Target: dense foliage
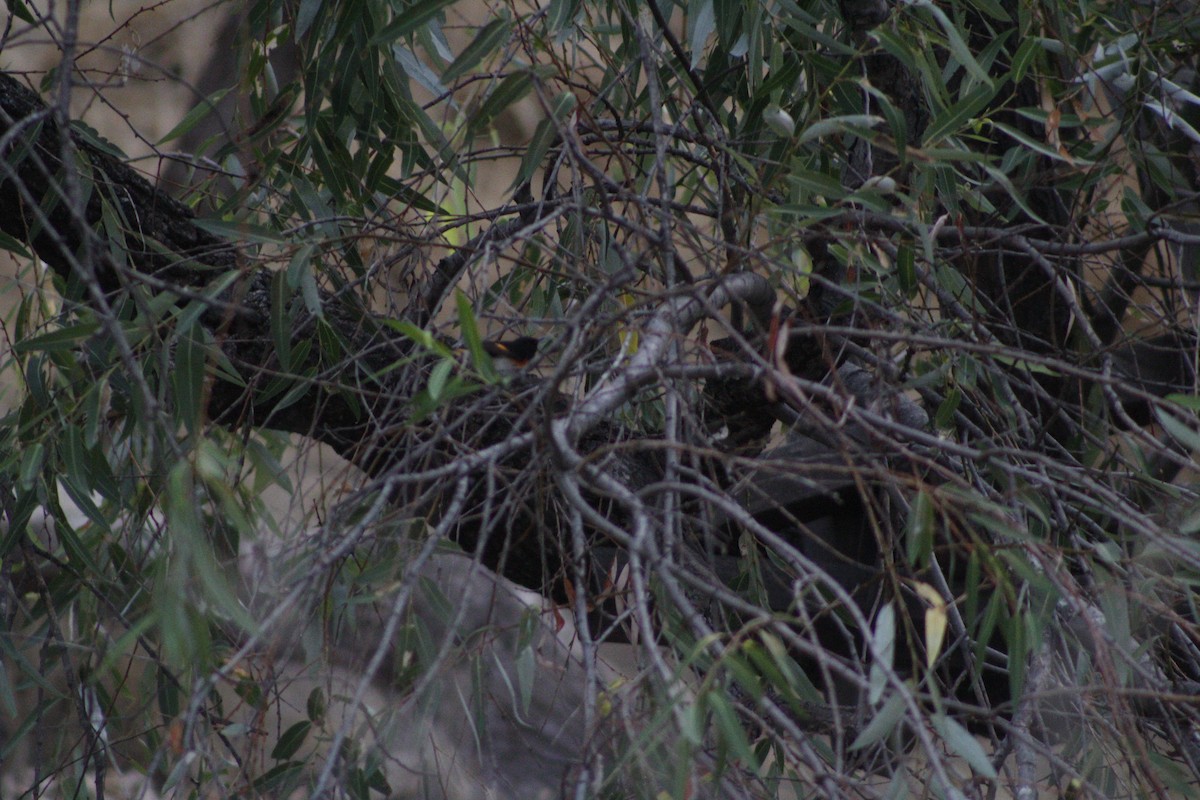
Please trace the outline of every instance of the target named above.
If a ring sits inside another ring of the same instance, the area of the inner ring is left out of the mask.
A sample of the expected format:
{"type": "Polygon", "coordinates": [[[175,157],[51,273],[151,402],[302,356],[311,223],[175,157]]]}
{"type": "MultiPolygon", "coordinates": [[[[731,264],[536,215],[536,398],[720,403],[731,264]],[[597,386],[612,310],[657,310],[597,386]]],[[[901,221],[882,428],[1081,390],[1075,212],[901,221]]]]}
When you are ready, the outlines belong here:
{"type": "Polygon", "coordinates": [[[1200,634],[1192,588],[1200,576],[1196,411],[1200,14],[1189,3],[824,0],[645,0],[257,2],[228,12],[237,43],[178,91],[200,97],[145,159],[131,160],[78,117],[124,79],[176,80],[133,49],[105,68],[109,36],[81,36],[74,3],[55,17],[13,0],[0,51],[0,244],[18,261],[20,296],[3,327],[6,415],[0,421],[0,772],[21,792],[114,792],[113,770],[148,776],[161,796],[544,796],[597,797],[986,796],[1163,797],[1198,793],[1200,634]],[[501,373],[484,339],[540,336],[529,372],[501,373]],[[60,56],[54,70],[17,81],[22,53],[49,37],[60,56]],[[319,475],[293,467],[321,445],[319,475]],[[631,663],[620,673],[604,662],[619,646],[631,663]]]}

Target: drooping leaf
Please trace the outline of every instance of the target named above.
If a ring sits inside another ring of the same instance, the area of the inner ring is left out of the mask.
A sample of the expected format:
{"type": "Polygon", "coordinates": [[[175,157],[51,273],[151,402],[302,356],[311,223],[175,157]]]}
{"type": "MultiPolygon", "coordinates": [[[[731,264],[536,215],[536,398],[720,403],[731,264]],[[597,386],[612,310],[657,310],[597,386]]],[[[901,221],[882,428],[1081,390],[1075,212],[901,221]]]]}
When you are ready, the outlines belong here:
{"type": "Polygon", "coordinates": [[[416,0],[399,14],[370,40],[369,44],[374,45],[391,43],[411,33],[431,20],[446,7],[452,4],[455,0],[416,0]]]}

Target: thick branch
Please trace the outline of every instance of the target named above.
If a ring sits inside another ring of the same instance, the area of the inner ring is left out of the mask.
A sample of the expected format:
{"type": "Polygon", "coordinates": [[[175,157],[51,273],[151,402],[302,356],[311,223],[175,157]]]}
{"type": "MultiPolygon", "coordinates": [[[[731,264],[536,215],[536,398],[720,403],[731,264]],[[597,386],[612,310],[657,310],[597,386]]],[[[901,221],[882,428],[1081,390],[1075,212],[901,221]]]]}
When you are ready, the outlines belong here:
{"type": "MultiPolygon", "coordinates": [[[[399,375],[390,384],[371,378],[408,351],[406,343],[385,334],[365,316],[354,299],[327,295],[322,298],[324,316],[355,357],[319,373],[321,353],[311,352],[307,363],[291,366],[299,374],[307,368],[319,376],[299,400],[281,411],[276,405],[285,392],[263,400],[261,390],[280,367],[271,331],[271,272],[241,265],[236,245],[199,228],[190,209],[154,187],[138,173],[88,139],[71,131],[69,148],[63,148],[62,131],[41,99],[9,75],[0,75],[0,230],[30,246],[64,281],[81,280],[111,295],[132,284],[178,295],[181,301],[199,299],[197,292],[238,269],[244,276],[210,302],[204,321],[216,332],[226,354],[251,388],[215,376],[208,410],[211,418],[227,424],[245,423],[308,435],[328,443],[353,460],[359,444],[370,439],[375,427],[388,421],[368,412],[399,390],[399,375]],[[88,247],[86,237],[96,236],[107,204],[123,221],[125,264],[117,264],[109,255],[111,243],[88,247]],[[72,207],[61,187],[68,169],[76,170],[86,190],[83,208],[72,207]],[[75,164],[64,165],[60,153],[75,152],[75,164]]],[[[292,338],[313,338],[314,319],[297,319],[292,338]]]]}
{"type": "MultiPolygon", "coordinates": [[[[159,190],[111,154],[71,132],[72,148],[81,156],[73,167],[92,183],[84,209],[72,209],[63,195],[62,131],[41,99],[8,74],[0,74],[0,201],[0,230],[19,240],[29,242],[41,259],[65,279],[71,276],[71,254],[83,251],[83,231],[100,223],[104,201],[114,204],[126,227],[129,260],[136,270],[184,285],[203,285],[213,276],[212,269],[233,269],[236,265],[235,247],[194,225],[191,210],[159,190]],[[209,270],[196,269],[203,263],[209,270]]],[[[119,277],[111,263],[96,264],[100,284],[110,291],[119,287],[119,277]]]]}

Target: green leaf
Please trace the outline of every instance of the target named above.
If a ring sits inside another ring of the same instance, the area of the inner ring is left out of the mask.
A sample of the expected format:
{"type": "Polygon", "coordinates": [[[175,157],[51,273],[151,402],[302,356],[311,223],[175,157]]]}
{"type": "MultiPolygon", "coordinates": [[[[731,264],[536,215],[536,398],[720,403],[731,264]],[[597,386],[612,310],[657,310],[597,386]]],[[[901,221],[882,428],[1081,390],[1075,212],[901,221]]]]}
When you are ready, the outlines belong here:
{"type": "Polygon", "coordinates": [[[939,429],[951,429],[954,416],[963,397],[962,390],[956,386],[948,392],[945,398],[939,406],[935,415],[935,426],[939,429]]]}
{"type": "Polygon", "coordinates": [[[7,233],[0,231],[0,251],[10,252],[23,258],[30,259],[33,257],[24,244],[7,233]]]}
{"type": "Polygon", "coordinates": [[[752,770],[757,768],[757,759],[750,745],[744,729],[728,700],[715,689],[704,696],[705,703],[712,713],[714,725],[718,736],[745,768],[752,770]]]}
{"type": "Polygon", "coordinates": [[[274,229],[246,221],[207,219],[196,219],[192,221],[196,227],[207,232],[225,239],[242,242],[252,242],[262,244],[282,244],[284,241],[278,232],[274,229]]]}
{"type": "Polygon", "coordinates": [[[1024,146],[1053,160],[1065,163],[1074,166],[1090,166],[1094,163],[1084,159],[1068,158],[1054,148],[1045,143],[1032,138],[1013,127],[993,120],[989,120],[990,125],[1002,131],[1018,141],[1024,146]]]}
{"type": "Polygon", "coordinates": [[[425,0],[421,2],[415,2],[395,17],[392,22],[387,25],[367,42],[370,45],[388,44],[410,33],[425,24],[446,7],[452,4],[456,0],[425,0]]]}
{"type": "MultiPolygon", "coordinates": [[[[254,780],[253,786],[256,791],[273,794],[289,794],[291,789],[298,785],[306,766],[303,762],[292,762],[288,761],[274,767],[254,780]]],[[[185,759],[180,762],[186,765],[185,759]]]]}
{"type": "Polygon", "coordinates": [[[438,75],[413,53],[411,49],[401,44],[397,43],[392,45],[393,55],[403,71],[408,76],[409,80],[433,96],[441,96],[447,92],[438,75]]]}
{"type": "Polygon", "coordinates": [[[174,676],[165,669],[156,669],[154,673],[156,686],[156,698],[159,712],[167,719],[173,719],[179,715],[182,705],[179,686],[174,676]]]}
{"type": "Polygon", "coordinates": [[[105,499],[114,502],[120,502],[120,491],[114,474],[102,450],[98,447],[90,448],[86,445],[84,432],[79,426],[71,425],[66,428],[66,453],[64,458],[79,477],[81,486],[85,486],[88,490],[97,492],[105,499]]]}
{"type": "Polygon", "coordinates": [[[1000,3],[995,0],[969,0],[970,4],[982,11],[997,21],[1004,23],[1010,23],[1014,21],[1009,14],[1000,3]]]}
{"type": "Polygon", "coordinates": [[[311,729],[313,723],[308,720],[303,720],[294,724],[282,733],[276,745],[272,751],[271,757],[276,760],[283,760],[289,758],[296,753],[303,744],[311,729]]]}
{"type": "Polygon", "coordinates": [[[202,339],[204,332],[197,326],[193,326],[179,333],[175,353],[175,363],[171,375],[172,382],[175,392],[175,402],[178,419],[193,433],[198,432],[203,412],[204,391],[208,348],[202,339]]]}
{"type": "Polygon", "coordinates": [[[979,86],[948,108],[941,110],[931,121],[921,139],[926,146],[936,145],[946,137],[959,131],[992,101],[995,95],[994,89],[989,86],[979,86]]]}
{"type": "Polygon", "coordinates": [[[801,701],[809,703],[821,703],[825,698],[809,677],[799,666],[791,654],[780,639],[772,635],[764,633],[760,635],[760,641],[769,653],[778,670],[786,679],[788,687],[795,692],[801,701]]]}
{"type": "Polygon", "coordinates": [[[573,92],[567,91],[556,96],[551,114],[540,121],[522,159],[519,171],[510,189],[530,180],[541,165],[547,153],[558,137],[561,127],[568,123],[568,118],[574,113],[578,101],[573,92]]]}
{"type": "Polygon", "coordinates": [[[472,116],[469,127],[470,136],[478,135],[487,128],[493,119],[525,96],[533,86],[533,72],[527,68],[508,74],[482,102],[472,116]]]}
{"type": "Polygon", "coordinates": [[[1191,411],[1200,411],[1200,396],[1177,394],[1166,394],[1165,400],[1169,402],[1191,411]]]}
{"type": "Polygon", "coordinates": [[[872,634],[873,649],[876,656],[871,665],[869,676],[869,689],[868,700],[871,705],[878,704],[886,688],[888,676],[893,672],[895,645],[895,611],[893,605],[889,603],[880,609],[876,618],[872,634]]]}
{"type": "Polygon", "coordinates": [[[570,29],[579,13],[582,0],[551,0],[548,9],[548,18],[547,23],[549,30],[557,34],[556,41],[560,42],[566,39],[570,29]]]}
{"type": "Polygon", "coordinates": [[[907,528],[907,558],[910,565],[916,568],[926,564],[932,552],[934,525],[934,511],[933,504],[928,492],[921,490],[911,506],[907,528]]]}
{"type": "Polygon", "coordinates": [[[26,490],[32,489],[44,463],[46,449],[43,442],[39,441],[24,449],[22,456],[19,477],[19,485],[26,490]]]}
{"type": "Polygon", "coordinates": [[[296,14],[294,26],[294,36],[296,41],[300,41],[304,36],[316,18],[323,5],[324,0],[301,0],[299,8],[296,14]]]}
{"type": "MultiPolygon", "coordinates": [[[[750,697],[756,702],[762,698],[764,691],[762,676],[744,659],[736,654],[729,653],[722,659],[722,663],[736,683],[742,686],[750,697]]],[[[754,644],[752,641],[746,644],[754,644]]]]}
{"type": "Polygon", "coordinates": [[[893,694],[873,716],[866,728],[861,731],[850,746],[851,751],[865,748],[877,742],[890,735],[904,716],[905,708],[904,698],[898,694],[893,694]]]}
{"type": "Polygon", "coordinates": [[[978,740],[960,724],[940,712],[931,719],[932,726],[942,737],[949,749],[961,756],[981,776],[994,780],[998,775],[978,740]]]}
{"type": "MultiPolygon", "coordinates": [[[[0,558],[6,557],[26,533],[26,526],[31,518],[34,511],[42,505],[39,499],[38,492],[41,485],[34,484],[17,492],[15,501],[11,505],[6,514],[7,529],[0,541],[0,558]]],[[[0,637],[0,645],[3,645],[3,637],[0,637]]]]}
{"type": "Polygon", "coordinates": [[[312,257],[316,247],[310,243],[305,243],[298,248],[289,261],[288,267],[286,271],[288,286],[293,290],[300,287],[304,279],[304,272],[312,272],[312,257]]]}
{"type": "Polygon", "coordinates": [[[1011,78],[1014,83],[1020,83],[1024,77],[1026,71],[1039,51],[1044,49],[1041,39],[1035,37],[1028,37],[1023,39],[1012,59],[1011,66],[1011,78]]]}
{"type": "Polygon", "coordinates": [[[270,329],[281,371],[288,372],[292,370],[291,353],[291,337],[293,321],[290,311],[290,303],[291,295],[288,289],[288,272],[279,271],[272,274],[271,288],[270,329]]]}
{"type": "Polygon", "coordinates": [[[704,742],[704,711],[703,706],[699,701],[686,706],[681,712],[678,730],[683,740],[694,746],[698,746],[704,742]]]}
{"type": "Polygon", "coordinates": [[[36,18],[25,3],[20,0],[6,0],[6,4],[10,12],[19,19],[31,25],[37,25],[39,24],[36,18]]]}
{"type": "Polygon", "coordinates": [[[1013,184],[1008,175],[988,164],[984,164],[983,168],[992,179],[1004,189],[1012,200],[1033,220],[1043,225],[1049,224],[1029,206],[1025,198],[1013,184]]]}
{"type": "MultiPolygon", "coordinates": [[[[293,405],[304,397],[313,387],[313,380],[315,372],[307,369],[304,374],[299,376],[292,380],[281,379],[281,388],[271,387],[277,391],[290,384],[288,391],[279,401],[274,404],[274,409],[277,413],[293,405]]],[[[296,358],[298,364],[303,358],[296,358]]],[[[268,398],[271,394],[264,393],[268,398]]]]}
{"type": "Polygon", "coordinates": [[[445,358],[453,358],[453,351],[445,344],[439,340],[430,332],[422,329],[405,320],[389,319],[383,320],[384,324],[402,334],[416,343],[425,350],[445,358]]]}
{"type": "Polygon", "coordinates": [[[436,403],[440,400],[448,378],[454,365],[452,360],[447,359],[439,362],[432,371],[427,387],[427,391],[431,400],[436,403]]]}
{"type": "Polygon", "coordinates": [[[479,332],[472,306],[469,299],[460,290],[456,290],[456,302],[462,337],[466,345],[473,365],[490,381],[497,381],[499,377],[491,363],[491,359],[483,349],[482,338],[479,332]]]}
{"type": "Polygon", "coordinates": [[[907,150],[911,133],[908,129],[906,120],[903,110],[898,108],[886,94],[866,84],[861,88],[871,97],[874,107],[878,109],[886,121],[892,133],[894,146],[901,166],[907,163],[907,150]]]}
{"type": "Polygon", "coordinates": [[[231,91],[233,87],[228,87],[217,91],[201,102],[185,115],[181,121],[158,141],[156,146],[161,146],[188,133],[198,124],[216,111],[217,104],[231,91]]]}
{"type": "Polygon", "coordinates": [[[21,354],[38,351],[53,352],[70,350],[77,346],[80,342],[94,334],[100,327],[98,322],[87,321],[54,330],[36,337],[17,342],[13,347],[14,352],[21,354]]]}
{"type": "Polygon", "coordinates": [[[494,20],[482,28],[471,42],[442,74],[442,81],[447,84],[466,74],[510,39],[512,24],[508,10],[503,10],[499,19],[494,20]]]}
{"type": "Polygon", "coordinates": [[[304,301],[306,310],[311,314],[319,319],[324,318],[324,309],[321,299],[321,295],[316,283],[316,278],[313,270],[310,268],[301,270],[299,276],[301,295],[304,301]]]}
{"type": "Polygon", "coordinates": [[[823,136],[844,132],[861,133],[865,129],[869,129],[885,122],[883,117],[875,115],[857,114],[830,117],[814,123],[806,127],[798,138],[798,143],[804,143],[823,136]]]}
{"type": "Polygon", "coordinates": [[[701,61],[708,38],[716,30],[716,21],[713,0],[689,0],[687,16],[687,33],[691,60],[690,67],[695,68],[701,61]]]}
{"type": "Polygon", "coordinates": [[[940,8],[928,0],[917,0],[912,6],[919,8],[923,8],[933,15],[941,27],[946,38],[948,47],[954,57],[972,77],[989,87],[993,89],[993,83],[990,77],[980,64],[976,60],[954,24],[940,8]]]}
{"type": "Polygon", "coordinates": [[[1183,446],[1192,450],[1200,450],[1200,434],[1164,408],[1158,407],[1155,411],[1155,415],[1165,431],[1183,446]]]}
{"type": "MultiPolygon", "coordinates": [[[[69,124],[72,132],[81,138],[88,144],[103,152],[120,160],[127,161],[128,157],[119,147],[104,137],[95,129],[83,121],[76,119],[72,119],[69,124]]],[[[90,162],[81,162],[79,167],[90,170],[90,162]]]]}
{"type": "MultiPolygon", "coordinates": [[[[101,574],[101,570],[94,560],[92,548],[86,546],[72,526],[68,524],[55,528],[64,550],[72,562],[88,574],[101,574]]],[[[110,530],[109,522],[91,497],[72,476],[63,475],[60,481],[60,485],[70,499],[75,505],[99,531],[106,532],[110,530]]],[[[61,508],[56,508],[56,514],[62,519],[70,519],[61,508]]]]}
{"type": "Polygon", "coordinates": [[[312,689],[306,701],[306,714],[309,720],[320,725],[325,716],[327,706],[323,690],[319,687],[312,689]]]}

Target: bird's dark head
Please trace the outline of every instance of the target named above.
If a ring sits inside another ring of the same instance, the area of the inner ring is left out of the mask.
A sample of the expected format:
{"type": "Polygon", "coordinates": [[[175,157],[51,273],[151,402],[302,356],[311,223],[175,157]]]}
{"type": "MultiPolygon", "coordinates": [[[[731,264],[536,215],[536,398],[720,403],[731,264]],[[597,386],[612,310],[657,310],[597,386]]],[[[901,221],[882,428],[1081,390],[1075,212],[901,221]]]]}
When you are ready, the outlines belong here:
{"type": "Polygon", "coordinates": [[[483,342],[483,348],[499,366],[507,362],[517,367],[523,367],[533,358],[537,351],[540,340],[533,337],[523,336],[515,339],[503,341],[487,341],[483,342]]]}

